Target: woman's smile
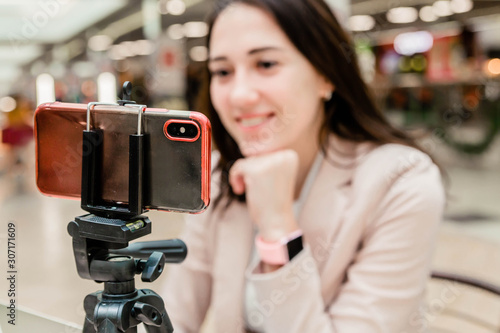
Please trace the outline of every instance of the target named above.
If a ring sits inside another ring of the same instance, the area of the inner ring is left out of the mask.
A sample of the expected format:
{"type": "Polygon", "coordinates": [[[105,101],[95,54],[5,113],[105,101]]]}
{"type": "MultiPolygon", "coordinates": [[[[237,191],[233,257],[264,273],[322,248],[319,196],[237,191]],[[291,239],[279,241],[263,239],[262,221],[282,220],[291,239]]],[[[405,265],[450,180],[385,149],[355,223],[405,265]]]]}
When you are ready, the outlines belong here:
{"type": "Polygon", "coordinates": [[[267,114],[253,114],[237,117],[236,121],[240,130],[246,132],[252,132],[257,131],[263,128],[267,125],[269,125],[270,121],[275,117],[275,113],[272,112],[267,114]]]}

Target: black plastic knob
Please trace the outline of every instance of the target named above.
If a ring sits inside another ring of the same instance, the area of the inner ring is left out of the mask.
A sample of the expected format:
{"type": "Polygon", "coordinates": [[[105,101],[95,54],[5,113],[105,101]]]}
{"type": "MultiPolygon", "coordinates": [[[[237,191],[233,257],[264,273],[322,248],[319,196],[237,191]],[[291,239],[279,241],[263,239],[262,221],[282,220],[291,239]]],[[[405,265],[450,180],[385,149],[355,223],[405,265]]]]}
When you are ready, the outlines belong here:
{"type": "Polygon", "coordinates": [[[148,259],[143,268],[141,278],[142,282],[152,282],[156,280],[161,274],[163,270],[165,263],[165,258],[163,253],[159,252],[153,252],[148,259]]]}
{"type": "Polygon", "coordinates": [[[154,307],[148,304],[140,302],[136,302],[134,305],[133,312],[134,317],[142,322],[147,325],[151,325],[158,326],[162,324],[162,317],[159,311],[154,307]]]}

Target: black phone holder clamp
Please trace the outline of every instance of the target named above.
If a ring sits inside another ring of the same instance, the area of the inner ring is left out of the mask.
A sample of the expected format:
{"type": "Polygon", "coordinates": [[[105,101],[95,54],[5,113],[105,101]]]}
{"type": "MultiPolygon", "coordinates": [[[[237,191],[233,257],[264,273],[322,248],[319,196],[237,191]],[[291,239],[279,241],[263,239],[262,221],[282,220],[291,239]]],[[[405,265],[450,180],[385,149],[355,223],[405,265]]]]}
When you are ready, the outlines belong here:
{"type": "Polygon", "coordinates": [[[87,295],[84,301],[86,317],[82,333],[117,333],[121,332],[135,333],[139,324],[144,323],[147,332],[156,333],[174,332],[160,295],[149,289],[136,290],[134,276],[139,273],[143,282],[151,282],[157,279],[163,271],[165,263],[178,263],[183,261],[187,254],[187,247],[180,239],[171,240],[135,243],[129,246],[130,241],[151,233],[151,222],[146,216],[142,215],[145,211],[143,205],[144,134],[140,134],[142,114],[146,106],[142,105],[129,105],[139,109],[138,128],[137,134],[130,134],[129,181],[129,200],[127,205],[105,202],[102,198],[101,178],[102,166],[102,131],[98,129],[90,129],[90,111],[92,107],[103,103],[89,103],[87,111],[87,128],[83,133],[81,208],[90,213],[77,217],[68,224],[68,231],[73,239],[73,250],[78,273],[81,278],[104,283],[104,290],[87,295]]]}
{"type": "Polygon", "coordinates": [[[136,102],[131,100],[132,88],[132,83],[128,81],[126,81],[123,85],[122,90],[123,96],[122,94],[122,99],[117,101],[118,104],[124,106],[122,105],[131,104],[136,104],[136,102]]]}

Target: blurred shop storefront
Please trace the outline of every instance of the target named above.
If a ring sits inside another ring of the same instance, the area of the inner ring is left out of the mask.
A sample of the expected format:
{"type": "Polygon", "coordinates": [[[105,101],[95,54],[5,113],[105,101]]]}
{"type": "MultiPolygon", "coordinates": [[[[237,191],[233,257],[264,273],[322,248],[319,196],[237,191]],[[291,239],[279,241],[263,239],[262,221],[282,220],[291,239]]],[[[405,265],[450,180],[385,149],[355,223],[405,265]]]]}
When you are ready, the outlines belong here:
{"type": "Polygon", "coordinates": [[[377,1],[353,1],[352,12],[349,23],[352,29],[360,64],[366,79],[372,86],[377,102],[393,123],[415,134],[426,149],[446,164],[499,169],[500,159],[495,151],[500,149],[499,129],[500,122],[500,39],[497,32],[500,27],[500,4],[495,2],[455,0],[451,1],[398,1],[399,8],[391,8],[377,1]]]}

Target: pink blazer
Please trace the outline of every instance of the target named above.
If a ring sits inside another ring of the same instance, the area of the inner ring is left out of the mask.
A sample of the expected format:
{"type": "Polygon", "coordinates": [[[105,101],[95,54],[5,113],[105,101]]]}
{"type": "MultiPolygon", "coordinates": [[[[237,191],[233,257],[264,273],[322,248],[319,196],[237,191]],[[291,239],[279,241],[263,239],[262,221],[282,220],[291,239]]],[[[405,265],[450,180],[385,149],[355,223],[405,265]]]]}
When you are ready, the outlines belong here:
{"type": "MultiPolygon", "coordinates": [[[[188,246],[189,252],[184,264],[170,266],[162,293],[176,332],[198,332],[209,306],[214,317],[217,333],[244,332],[244,289],[247,282],[254,285],[259,306],[251,315],[254,320],[261,320],[266,332],[309,333],[330,332],[353,333],[409,333],[424,332],[427,322],[421,310],[421,304],[430,269],[431,257],[444,205],[445,198],[439,171],[428,156],[417,150],[402,145],[390,144],[377,147],[371,144],[357,144],[331,139],[329,157],[324,159],[299,217],[299,223],[304,233],[306,248],[289,263],[273,273],[257,274],[249,267],[254,237],[252,221],[244,204],[234,203],[224,210],[224,202],[214,210],[212,205],[205,213],[189,217],[182,238],[188,246]]],[[[218,186],[214,180],[212,198],[217,194],[218,186]]]]}

